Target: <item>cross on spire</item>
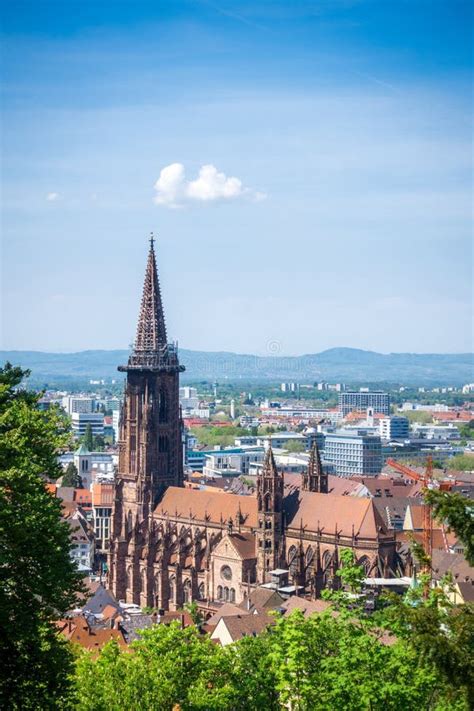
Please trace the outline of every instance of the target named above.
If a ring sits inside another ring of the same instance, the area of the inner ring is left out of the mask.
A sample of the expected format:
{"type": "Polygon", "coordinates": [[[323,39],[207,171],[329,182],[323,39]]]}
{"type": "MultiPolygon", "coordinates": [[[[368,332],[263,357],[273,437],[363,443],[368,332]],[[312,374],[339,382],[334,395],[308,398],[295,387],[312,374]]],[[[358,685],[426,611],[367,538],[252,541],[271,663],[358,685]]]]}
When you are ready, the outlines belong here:
{"type": "Polygon", "coordinates": [[[135,344],[134,349],[135,353],[157,353],[167,345],[166,329],[155,257],[153,232],[150,236],[150,244],[144,282],[142,299],[138,322],[135,344]]]}

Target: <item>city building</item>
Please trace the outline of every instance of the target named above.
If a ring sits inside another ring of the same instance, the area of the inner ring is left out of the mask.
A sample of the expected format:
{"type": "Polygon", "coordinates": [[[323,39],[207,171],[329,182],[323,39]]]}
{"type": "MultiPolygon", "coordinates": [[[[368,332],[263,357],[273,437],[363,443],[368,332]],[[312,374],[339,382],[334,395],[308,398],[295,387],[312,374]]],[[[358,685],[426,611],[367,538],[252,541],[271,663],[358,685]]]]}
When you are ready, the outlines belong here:
{"type": "Polygon", "coordinates": [[[70,415],[74,413],[92,413],[95,409],[95,399],[87,396],[77,396],[67,395],[62,398],[62,406],[66,413],[70,415]]]}
{"type": "Polygon", "coordinates": [[[92,500],[93,521],[95,536],[96,549],[99,554],[107,551],[109,547],[112,513],[114,493],[113,483],[98,483],[94,482],[91,486],[92,500]]]}
{"type": "Polygon", "coordinates": [[[363,475],[374,476],[380,474],[383,462],[380,435],[368,435],[362,432],[341,430],[337,432],[326,434],[325,439],[324,458],[334,466],[335,473],[340,476],[363,475]]]}
{"type": "Polygon", "coordinates": [[[378,422],[380,436],[382,440],[386,440],[388,441],[396,439],[402,440],[409,438],[409,422],[408,418],[397,416],[391,416],[393,417],[381,418],[378,422]]]}
{"type": "Polygon", "coordinates": [[[116,600],[168,610],[177,610],[193,599],[206,610],[214,609],[226,599],[242,603],[257,586],[270,584],[282,573],[291,580],[287,590],[303,590],[317,598],[325,586],[339,586],[339,550],[349,547],[368,576],[386,576],[400,566],[394,533],[387,530],[371,499],[324,493],[324,473],[318,463],[317,450],[313,454],[303,486],[286,485],[284,475],[278,470],[271,445],[266,452],[263,466],[256,478],[256,495],[238,495],[184,487],[178,386],[180,367],[176,346],[167,343],[165,324],[152,241],[148,258],[142,302],[134,348],[127,365],[118,368],[126,373],[125,396],[119,436],[119,462],[114,497],[111,535],[108,560],[108,584],[116,600]]]}
{"type": "Polygon", "coordinates": [[[206,455],[203,470],[203,476],[210,478],[214,477],[237,476],[248,473],[251,464],[258,462],[262,462],[264,458],[264,451],[263,447],[256,447],[254,448],[243,449],[239,452],[230,452],[225,450],[221,450],[206,455]]]}
{"type": "Polygon", "coordinates": [[[101,413],[74,412],[71,414],[72,430],[75,437],[79,438],[84,436],[88,425],[90,425],[93,436],[103,436],[104,432],[104,415],[101,413]]]}
{"type": "Polygon", "coordinates": [[[367,410],[367,408],[372,408],[376,413],[380,413],[390,415],[390,396],[387,392],[377,391],[361,390],[357,392],[353,391],[347,391],[339,393],[339,409],[344,416],[353,411],[367,410]]]}
{"type": "Polygon", "coordinates": [[[113,410],[112,415],[112,425],[114,436],[114,443],[118,441],[119,435],[120,410],[121,409],[116,409],[118,410],[113,410]]]}

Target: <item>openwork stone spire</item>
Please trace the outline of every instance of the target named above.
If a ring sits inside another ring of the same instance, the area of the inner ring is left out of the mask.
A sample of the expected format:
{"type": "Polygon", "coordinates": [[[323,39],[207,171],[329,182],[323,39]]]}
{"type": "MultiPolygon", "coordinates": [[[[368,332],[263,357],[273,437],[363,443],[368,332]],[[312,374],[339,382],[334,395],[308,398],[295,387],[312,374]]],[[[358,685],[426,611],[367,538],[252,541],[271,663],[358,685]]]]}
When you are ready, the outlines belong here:
{"type": "Polygon", "coordinates": [[[278,477],[279,475],[273,453],[270,440],[265,456],[262,471],[262,476],[267,477],[278,477]]]}
{"type": "Polygon", "coordinates": [[[166,328],[161,297],[159,282],[157,273],[153,234],[150,239],[150,247],[146,269],[141,306],[134,349],[135,353],[156,353],[163,349],[167,344],[166,328]]]}
{"type": "Polygon", "coordinates": [[[303,489],[315,492],[327,493],[328,489],[328,480],[327,475],[324,471],[322,465],[319,449],[315,441],[311,451],[307,469],[303,474],[302,482],[303,484],[303,489]]]}

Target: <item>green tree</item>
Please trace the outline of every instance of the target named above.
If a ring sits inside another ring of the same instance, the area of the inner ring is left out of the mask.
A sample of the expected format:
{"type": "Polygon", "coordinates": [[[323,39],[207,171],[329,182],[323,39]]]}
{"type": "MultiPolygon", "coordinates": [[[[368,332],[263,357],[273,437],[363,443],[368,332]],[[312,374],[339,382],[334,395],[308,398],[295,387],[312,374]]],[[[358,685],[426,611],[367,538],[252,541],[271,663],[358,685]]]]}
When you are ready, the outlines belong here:
{"type": "Polygon", "coordinates": [[[67,467],[65,472],[62,478],[62,486],[68,487],[81,488],[82,486],[82,480],[78,473],[77,468],[73,462],[70,462],[67,467]]]}
{"type": "Polygon", "coordinates": [[[455,456],[449,460],[449,469],[461,471],[474,471],[474,455],[470,454],[461,454],[455,456]]]}
{"type": "Polygon", "coordinates": [[[101,435],[97,435],[93,437],[92,448],[88,451],[104,451],[105,447],[105,440],[103,436],[101,435]]]}
{"type": "Polygon", "coordinates": [[[64,419],[57,410],[40,411],[37,407],[39,395],[21,388],[22,379],[29,373],[7,363],[0,371],[0,570],[0,657],[2,661],[0,676],[0,707],[16,709],[37,709],[58,708],[68,695],[68,679],[72,658],[68,646],[57,637],[53,621],[76,605],[78,591],[82,589],[81,580],[69,555],[70,541],[69,527],[61,518],[61,503],[46,490],[45,477],[55,479],[62,473],[56,457],[58,448],[65,446],[69,438],[64,419]]]}
{"type": "Polygon", "coordinates": [[[88,423],[86,427],[85,433],[83,438],[83,442],[84,446],[88,449],[89,452],[93,451],[93,437],[92,428],[90,423],[88,423]]]}
{"type": "Polygon", "coordinates": [[[433,513],[434,517],[441,521],[445,521],[451,530],[454,530],[456,534],[464,545],[464,550],[465,556],[470,565],[474,565],[474,505],[472,500],[466,498],[460,494],[436,490],[429,490],[425,496],[426,500],[433,508],[433,513]]]}
{"type": "Polygon", "coordinates": [[[298,441],[293,441],[295,442],[289,442],[286,446],[285,448],[287,452],[292,453],[301,453],[305,451],[305,447],[303,443],[298,441]]]}

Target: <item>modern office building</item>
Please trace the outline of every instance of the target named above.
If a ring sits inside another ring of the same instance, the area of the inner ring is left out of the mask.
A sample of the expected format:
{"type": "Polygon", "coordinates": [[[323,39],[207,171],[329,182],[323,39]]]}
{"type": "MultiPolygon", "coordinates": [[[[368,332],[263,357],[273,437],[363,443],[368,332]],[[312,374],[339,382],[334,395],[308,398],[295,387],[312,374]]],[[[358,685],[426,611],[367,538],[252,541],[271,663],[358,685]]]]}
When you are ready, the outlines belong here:
{"type": "Polygon", "coordinates": [[[92,413],[95,409],[95,399],[90,397],[83,397],[73,396],[67,395],[62,398],[62,406],[67,413],[67,414],[71,415],[74,413],[92,413]]]}
{"type": "Polygon", "coordinates": [[[390,441],[391,440],[403,440],[409,438],[409,421],[407,417],[393,416],[391,417],[383,418],[379,420],[379,433],[382,440],[390,441]]]}
{"type": "Polygon", "coordinates": [[[364,411],[368,408],[373,408],[374,412],[383,414],[390,415],[390,397],[388,393],[380,391],[365,391],[356,391],[341,392],[339,395],[339,409],[344,416],[353,411],[364,411]]]}
{"type": "Polygon", "coordinates": [[[360,475],[373,476],[380,474],[383,462],[380,436],[366,434],[361,431],[352,432],[341,430],[335,433],[327,433],[325,439],[324,459],[333,465],[335,473],[340,476],[360,475]]]}
{"type": "Polygon", "coordinates": [[[77,437],[84,437],[88,425],[90,424],[92,430],[92,434],[95,436],[104,434],[104,415],[100,413],[73,412],[71,415],[73,434],[77,437]]]}

